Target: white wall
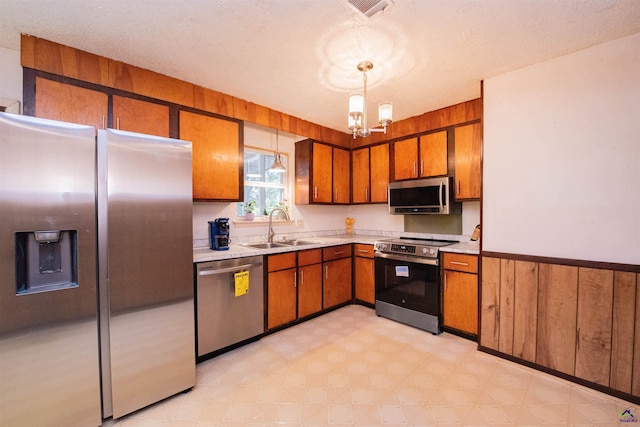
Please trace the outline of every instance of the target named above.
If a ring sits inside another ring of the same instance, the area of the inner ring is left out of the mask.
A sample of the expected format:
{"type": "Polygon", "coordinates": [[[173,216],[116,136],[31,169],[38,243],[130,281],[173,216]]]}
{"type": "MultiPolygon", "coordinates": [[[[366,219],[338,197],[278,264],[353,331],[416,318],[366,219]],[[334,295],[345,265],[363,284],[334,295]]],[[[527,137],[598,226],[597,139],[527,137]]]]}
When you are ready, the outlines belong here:
{"type": "MultiPolygon", "coordinates": [[[[22,106],[22,69],[20,62],[20,52],[0,47],[0,98],[15,100],[18,100],[22,106]]],[[[22,107],[20,108],[20,112],[22,112],[22,107]]]]}
{"type": "Polygon", "coordinates": [[[486,80],[484,84],[484,103],[483,250],[501,252],[597,261],[640,264],[640,33],[486,80]]]}

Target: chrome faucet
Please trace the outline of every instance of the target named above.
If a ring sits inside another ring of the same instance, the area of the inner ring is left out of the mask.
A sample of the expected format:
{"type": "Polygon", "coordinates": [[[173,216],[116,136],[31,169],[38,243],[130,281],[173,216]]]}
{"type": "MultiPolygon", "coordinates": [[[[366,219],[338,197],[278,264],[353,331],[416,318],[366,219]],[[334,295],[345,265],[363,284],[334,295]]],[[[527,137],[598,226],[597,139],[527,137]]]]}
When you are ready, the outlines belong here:
{"type": "Polygon", "coordinates": [[[284,209],[277,207],[276,207],[269,213],[268,232],[268,242],[272,244],[275,233],[272,227],[272,217],[274,212],[279,211],[283,212],[285,216],[286,220],[290,220],[290,218],[288,214],[284,209]]]}

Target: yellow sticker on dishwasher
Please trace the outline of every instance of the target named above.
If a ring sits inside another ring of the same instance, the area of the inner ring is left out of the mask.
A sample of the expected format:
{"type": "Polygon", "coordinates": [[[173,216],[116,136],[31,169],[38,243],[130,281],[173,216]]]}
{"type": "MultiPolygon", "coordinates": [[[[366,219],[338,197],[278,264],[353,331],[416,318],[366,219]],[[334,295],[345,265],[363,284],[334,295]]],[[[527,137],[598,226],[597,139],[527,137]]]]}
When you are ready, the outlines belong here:
{"type": "Polygon", "coordinates": [[[243,271],[234,274],[235,284],[235,297],[241,296],[247,293],[249,289],[249,271],[243,271]]]}

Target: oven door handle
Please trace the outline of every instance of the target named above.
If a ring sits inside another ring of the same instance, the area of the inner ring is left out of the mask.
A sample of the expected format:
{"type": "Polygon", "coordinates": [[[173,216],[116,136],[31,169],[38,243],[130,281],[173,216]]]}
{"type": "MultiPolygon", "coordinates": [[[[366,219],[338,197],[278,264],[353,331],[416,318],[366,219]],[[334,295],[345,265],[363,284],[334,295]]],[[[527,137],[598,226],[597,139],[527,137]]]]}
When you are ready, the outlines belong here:
{"type": "Polygon", "coordinates": [[[424,258],[404,256],[400,255],[383,253],[377,251],[374,256],[376,258],[382,258],[392,260],[405,262],[410,263],[415,263],[429,265],[438,266],[438,262],[437,258],[435,259],[424,258]]]}

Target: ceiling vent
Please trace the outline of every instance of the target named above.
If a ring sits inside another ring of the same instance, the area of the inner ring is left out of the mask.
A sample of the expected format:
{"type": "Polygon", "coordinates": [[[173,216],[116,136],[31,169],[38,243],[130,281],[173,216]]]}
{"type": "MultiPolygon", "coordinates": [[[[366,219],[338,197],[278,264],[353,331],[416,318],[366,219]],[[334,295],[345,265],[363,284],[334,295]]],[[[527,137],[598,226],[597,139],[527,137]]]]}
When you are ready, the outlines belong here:
{"type": "Polygon", "coordinates": [[[380,12],[384,11],[385,9],[393,4],[392,0],[347,0],[348,3],[358,11],[366,16],[370,18],[380,12]]]}

